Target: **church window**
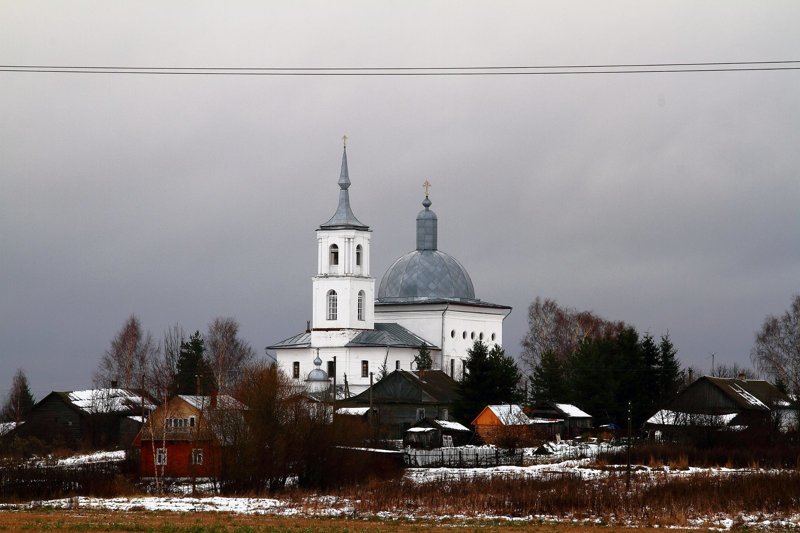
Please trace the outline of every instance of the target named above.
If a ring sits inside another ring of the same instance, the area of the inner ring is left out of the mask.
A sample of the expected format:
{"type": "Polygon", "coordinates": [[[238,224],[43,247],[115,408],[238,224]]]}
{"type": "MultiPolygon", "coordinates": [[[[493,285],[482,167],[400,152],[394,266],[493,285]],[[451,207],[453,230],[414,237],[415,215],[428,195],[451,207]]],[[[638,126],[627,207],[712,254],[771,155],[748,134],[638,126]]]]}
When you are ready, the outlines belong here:
{"type": "Polygon", "coordinates": [[[357,299],[357,316],[359,321],[364,321],[364,303],[365,295],[364,291],[359,291],[357,299]]]}
{"type": "Polygon", "coordinates": [[[456,332],[455,330],[451,330],[451,338],[455,338],[456,332]]]}
{"type": "Polygon", "coordinates": [[[335,266],[339,264],[339,249],[337,245],[336,244],[332,244],[329,249],[330,251],[330,264],[331,266],[335,266]]]}
{"type": "Polygon", "coordinates": [[[369,373],[369,362],[366,360],[362,360],[361,363],[361,377],[364,378],[368,377],[369,373]]]}
{"type": "Polygon", "coordinates": [[[400,361],[398,360],[396,360],[395,369],[398,370],[400,369],[400,361]]]}
{"type": "Polygon", "coordinates": [[[327,364],[327,370],[328,376],[332,377],[335,376],[336,370],[336,365],[334,361],[328,361],[327,364]]]}
{"type": "Polygon", "coordinates": [[[470,336],[472,341],[473,340],[475,339],[475,332],[473,331],[470,336]]]}
{"type": "Polygon", "coordinates": [[[337,320],[337,294],[335,290],[330,290],[327,294],[327,320],[337,320]]]}
{"type": "Polygon", "coordinates": [[[462,338],[465,339],[467,338],[467,333],[468,332],[464,331],[462,333],[462,338]]]}
{"type": "Polygon", "coordinates": [[[493,333],[491,335],[491,339],[493,342],[496,338],[496,335],[497,334],[493,333]]]}
{"type": "Polygon", "coordinates": [[[482,341],[484,338],[484,333],[482,332],[480,332],[479,337],[480,340],[482,341]]]}
{"type": "Polygon", "coordinates": [[[362,247],[360,244],[356,246],[356,266],[361,266],[362,264],[362,247]]]}
{"type": "Polygon", "coordinates": [[[294,361],[293,364],[292,376],[295,380],[300,378],[300,365],[299,361],[294,361]]]}

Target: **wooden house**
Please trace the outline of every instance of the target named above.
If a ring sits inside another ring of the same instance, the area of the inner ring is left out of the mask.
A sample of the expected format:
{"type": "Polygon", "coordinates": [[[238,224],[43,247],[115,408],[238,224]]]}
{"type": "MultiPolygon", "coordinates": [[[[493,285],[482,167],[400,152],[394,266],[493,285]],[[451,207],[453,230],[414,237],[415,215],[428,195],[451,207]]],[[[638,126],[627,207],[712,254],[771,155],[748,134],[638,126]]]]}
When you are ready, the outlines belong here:
{"type": "Polygon", "coordinates": [[[472,433],[468,428],[457,422],[453,421],[445,421],[428,418],[424,418],[413,425],[405,432],[403,443],[407,447],[428,449],[444,447],[462,446],[468,444],[471,438],[472,433]]]}
{"type": "Polygon", "coordinates": [[[515,404],[487,405],[476,417],[471,424],[484,443],[497,445],[505,447],[529,446],[555,437],[558,421],[553,419],[545,419],[529,418],[524,412],[521,406],[515,404]]]}
{"type": "Polygon", "coordinates": [[[145,393],[135,389],[113,388],[102,388],[76,391],[52,392],[46,396],[31,409],[24,424],[15,429],[15,434],[21,437],[34,437],[48,444],[76,449],[81,448],[123,448],[129,446],[132,440],[141,428],[143,421],[155,407],[154,401],[145,393]]]}
{"type": "Polygon", "coordinates": [[[556,422],[558,435],[563,438],[570,438],[578,436],[583,432],[593,427],[593,421],[592,416],[582,410],[575,405],[548,401],[549,402],[539,402],[529,409],[528,413],[532,419],[539,419],[552,420],[556,422]]]}
{"type": "Polygon", "coordinates": [[[140,449],[140,477],[156,477],[177,478],[218,477],[223,466],[225,449],[244,428],[244,420],[242,413],[246,408],[241,402],[227,395],[198,396],[190,395],[180,395],[172,398],[154,410],[149,419],[134,441],[134,445],[140,449]]]}
{"type": "Polygon", "coordinates": [[[787,429],[797,425],[797,405],[787,396],[767,381],[703,376],[696,380],[680,393],[663,409],[657,412],[646,421],[645,426],[658,432],[662,435],[678,436],[702,429],[715,431],[719,430],[736,431],[747,429],[787,429]]]}
{"type": "Polygon", "coordinates": [[[444,372],[437,370],[413,371],[395,370],[376,383],[370,388],[358,395],[336,403],[342,407],[367,407],[371,405],[377,410],[379,423],[390,430],[391,435],[396,438],[402,438],[406,430],[418,421],[427,417],[446,421],[451,420],[452,407],[458,396],[458,383],[444,372]]]}

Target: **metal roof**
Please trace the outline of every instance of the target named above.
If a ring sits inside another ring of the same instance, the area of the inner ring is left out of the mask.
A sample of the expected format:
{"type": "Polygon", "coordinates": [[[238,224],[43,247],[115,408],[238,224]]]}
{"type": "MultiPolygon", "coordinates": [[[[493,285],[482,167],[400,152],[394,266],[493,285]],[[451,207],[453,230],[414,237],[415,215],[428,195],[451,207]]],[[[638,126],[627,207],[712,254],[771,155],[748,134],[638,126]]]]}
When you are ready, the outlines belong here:
{"type": "Polygon", "coordinates": [[[268,349],[285,348],[301,348],[310,347],[311,339],[311,333],[306,331],[295,335],[267,347],[268,349]]]}
{"type": "Polygon", "coordinates": [[[380,346],[401,347],[418,348],[423,345],[429,348],[438,349],[437,347],[397,323],[374,323],[374,330],[365,330],[357,334],[346,346],[348,347],[371,346],[380,346]]]}
{"type": "Polygon", "coordinates": [[[377,297],[378,303],[396,303],[423,302],[431,300],[442,300],[475,303],[480,301],[476,299],[472,281],[466,270],[456,259],[444,252],[437,250],[416,250],[405,255],[396,260],[383,277],[380,284],[377,297]]]}
{"type": "Polygon", "coordinates": [[[369,230],[368,226],[360,222],[354,215],[350,206],[348,190],[350,186],[346,149],[346,146],[343,151],[341,171],[338,183],[340,188],[339,195],[339,201],[337,209],[333,216],[326,222],[320,225],[320,229],[352,229],[369,230]]]}

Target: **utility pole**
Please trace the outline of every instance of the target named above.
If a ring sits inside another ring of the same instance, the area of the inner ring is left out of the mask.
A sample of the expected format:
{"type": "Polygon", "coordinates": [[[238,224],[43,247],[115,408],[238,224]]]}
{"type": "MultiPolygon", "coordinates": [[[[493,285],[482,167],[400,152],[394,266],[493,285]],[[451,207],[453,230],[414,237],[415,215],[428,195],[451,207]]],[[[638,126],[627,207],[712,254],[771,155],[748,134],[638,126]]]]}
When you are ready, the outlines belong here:
{"type": "Polygon", "coordinates": [[[368,418],[371,430],[373,441],[375,440],[375,425],[373,419],[373,372],[370,372],[369,375],[370,380],[369,395],[369,409],[368,418]]]}
{"type": "Polygon", "coordinates": [[[627,420],[628,424],[627,452],[627,465],[626,486],[626,490],[630,492],[631,470],[631,449],[632,427],[632,403],[629,399],[628,406],[628,416],[627,420]]]}

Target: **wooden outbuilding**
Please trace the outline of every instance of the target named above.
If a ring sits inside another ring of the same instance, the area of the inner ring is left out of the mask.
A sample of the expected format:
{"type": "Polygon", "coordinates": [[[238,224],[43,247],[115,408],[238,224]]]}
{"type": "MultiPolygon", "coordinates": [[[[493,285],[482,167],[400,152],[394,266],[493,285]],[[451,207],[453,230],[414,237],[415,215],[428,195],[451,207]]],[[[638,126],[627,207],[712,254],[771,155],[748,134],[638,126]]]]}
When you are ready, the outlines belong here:
{"type": "Polygon", "coordinates": [[[429,449],[444,447],[462,446],[468,444],[471,438],[472,433],[468,428],[457,422],[453,421],[446,421],[426,418],[417,422],[405,432],[403,443],[406,447],[429,449]]]}

